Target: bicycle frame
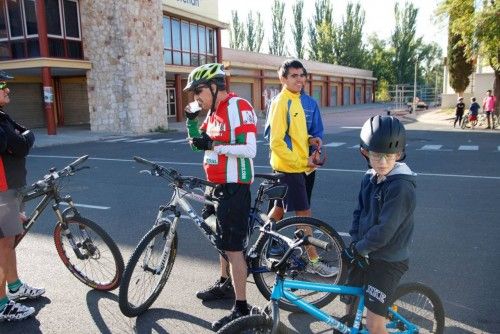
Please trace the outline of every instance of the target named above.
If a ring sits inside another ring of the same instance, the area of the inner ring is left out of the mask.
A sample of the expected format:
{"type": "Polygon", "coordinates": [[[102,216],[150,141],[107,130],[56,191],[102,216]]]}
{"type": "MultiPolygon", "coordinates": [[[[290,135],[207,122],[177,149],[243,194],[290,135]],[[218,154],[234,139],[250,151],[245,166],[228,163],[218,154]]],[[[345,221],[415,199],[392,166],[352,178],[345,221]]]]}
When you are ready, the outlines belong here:
{"type": "MultiPolygon", "coordinates": [[[[292,303],[307,313],[327,324],[332,328],[342,333],[361,334],[369,333],[364,329],[359,329],[361,322],[364,309],[364,293],[363,288],[357,287],[319,283],[284,279],[281,275],[278,275],[271,295],[273,326],[273,334],[277,330],[279,322],[279,312],[278,301],[283,298],[292,303]],[[358,297],[358,305],[353,326],[352,328],[349,327],[320,309],[304,301],[292,292],[290,292],[298,289],[311,291],[326,292],[342,295],[352,295],[358,297]]],[[[410,329],[401,333],[405,333],[409,334],[418,332],[418,328],[395,311],[389,307],[388,311],[393,318],[404,323],[410,329]]],[[[391,321],[385,326],[388,328],[396,328],[395,321],[391,321]]]]}
{"type": "MultiPolygon", "coordinates": [[[[61,197],[56,186],[52,186],[47,189],[40,189],[29,192],[24,196],[22,202],[25,203],[41,197],[43,197],[36,207],[23,223],[22,222],[24,231],[16,237],[15,246],[16,247],[30,230],[40,216],[51,202],[54,201],[52,207],[59,223],[64,223],[64,218],[67,217],[69,212],[72,212],[74,216],[79,214],[72,200],[71,196],[67,195],[68,196],[61,197]],[[60,207],[61,202],[68,203],[68,208],[61,212],[60,207]]],[[[77,247],[72,238],[69,238],[71,246],[76,250],[77,247]]]]}
{"type": "MultiPolygon", "coordinates": [[[[160,208],[156,220],[155,227],[166,220],[165,216],[166,212],[171,211],[175,217],[172,222],[171,229],[173,238],[173,234],[176,230],[178,222],[181,216],[181,212],[177,209],[180,208],[182,212],[188,215],[209,241],[218,251],[222,256],[226,257],[223,251],[221,251],[217,245],[219,245],[221,241],[219,236],[215,233],[212,230],[202,217],[197,214],[188,200],[188,199],[202,204],[215,205],[213,201],[208,200],[204,195],[195,193],[194,191],[201,188],[194,189],[190,191],[174,186],[174,191],[170,200],[166,206],[160,206],[160,208]]],[[[167,243],[166,247],[171,247],[167,243]]]]}

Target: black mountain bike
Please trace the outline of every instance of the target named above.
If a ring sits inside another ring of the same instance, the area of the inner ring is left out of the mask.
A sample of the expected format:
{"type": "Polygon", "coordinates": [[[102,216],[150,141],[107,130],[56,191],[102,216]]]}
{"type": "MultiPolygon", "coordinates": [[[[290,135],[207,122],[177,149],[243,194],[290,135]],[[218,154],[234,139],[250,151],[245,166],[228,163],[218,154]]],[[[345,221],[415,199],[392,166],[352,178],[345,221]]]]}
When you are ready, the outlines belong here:
{"type": "MultiPolygon", "coordinates": [[[[225,258],[224,252],[218,248],[220,238],[191,205],[192,201],[204,204],[216,205],[216,200],[203,192],[205,187],[214,188],[215,184],[199,178],[190,176],[183,176],[177,171],[171,168],[167,168],[139,157],[133,157],[137,162],[147,165],[149,170],[143,171],[167,180],[173,190],[172,198],[165,205],[161,205],[151,230],[145,234],[134,251],[126,266],[119,292],[119,303],[121,312],[128,317],[136,316],[147,310],[158,297],[166,283],[172,270],[177,253],[177,230],[182,214],[195,224],[218,252],[225,258]]],[[[339,272],[331,277],[325,277],[306,271],[309,261],[307,253],[308,249],[303,248],[301,253],[296,253],[290,259],[288,278],[309,281],[335,284],[343,281],[343,266],[340,253],[345,245],[337,232],[327,224],[317,219],[306,217],[291,217],[282,220],[275,224],[277,233],[291,238],[297,229],[303,229],[316,238],[332,244],[332,248],[327,251],[318,248],[316,251],[323,261],[338,268],[339,272]]],[[[269,300],[274,282],[274,273],[268,269],[267,262],[271,257],[282,255],[287,246],[279,238],[273,239],[264,234],[254,233],[254,240],[258,234],[256,242],[246,252],[249,273],[253,275],[256,285],[265,298],[269,300]]],[[[264,201],[283,198],[286,192],[286,186],[278,183],[283,174],[256,174],[255,177],[262,178],[263,182],[259,186],[249,217],[251,232],[256,231],[268,220],[267,216],[260,208],[264,201]]],[[[331,293],[302,291],[298,290],[297,295],[320,308],[330,302],[336,295],[331,293]]],[[[299,310],[293,303],[282,302],[281,307],[288,310],[299,310]]]]}
{"type": "Polygon", "coordinates": [[[88,167],[78,167],[88,159],[88,154],[79,158],[58,172],[54,167],[41,179],[37,181],[23,192],[23,203],[42,197],[40,202],[29,216],[23,219],[24,232],[16,237],[15,245],[18,245],[50,203],[57,219],[56,225],[53,234],[55,246],[59,256],[70,272],[83,283],[97,290],[108,291],[115,289],[120,283],[124,267],[123,259],[118,247],[108,234],[98,225],[94,222],[81,216],[74,204],[70,195],[60,196],[60,180],[65,177],[74,175],[75,172],[88,167]],[[61,211],[61,203],[66,203],[69,207],[61,211]]]}

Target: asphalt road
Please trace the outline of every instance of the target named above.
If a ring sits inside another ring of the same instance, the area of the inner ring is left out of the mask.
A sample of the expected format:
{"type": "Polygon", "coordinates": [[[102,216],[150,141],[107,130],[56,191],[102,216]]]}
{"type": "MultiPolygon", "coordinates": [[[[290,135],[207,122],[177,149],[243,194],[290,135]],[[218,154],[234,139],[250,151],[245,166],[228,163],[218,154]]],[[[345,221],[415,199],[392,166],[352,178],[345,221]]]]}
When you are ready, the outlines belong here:
{"type": "MultiPolygon", "coordinates": [[[[427,131],[408,123],[407,163],[418,175],[416,225],[409,271],[403,281],[421,281],[433,287],[443,300],[446,312],[446,333],[499,333],[500,317],[498,313],[500,267],[498,262],[500,229],[498,222],[498,201],[500,181],[500,137],[495,133],[467,133],[427,131]]],[[[23,280],[48,289],[45,298],[29,303],[37,308],[36,317],[14,324],[0,323],[0,333],[209,333],[211,322],[226,314],[232,304],[223,302],[201,304],[194,296],[195,291],[211,283],[218,275],[216,254],[192,224],[184,221],[179,230],[179,253],[171,276],[163,292],[149,311],[137,318],[128,319],[120,313],[117,303],[117,290],[107,293],[93,291],[72,277],[59,260],[52,239],[54,218],[49,208],[18,249],[19,269],[23,280]]],[[[170,198],[170,191],[161,179],[137,173],[142,168],[130,158],[136,154],[178,169],[184,174],[202,176],[201,155],[191,152],[186,144],[170,142],[185,137],[181,132],[143,137],[149,139],[171,138],[157,143],[117,141],[54,146],[34,149],[28,161],[30,183],[53,166],[63,167],[75,157],[86,154],[91,156],[87,164],[92,169],[82,171],[70,179],[63,189],[72,195],[76,203],[86,205],[80,209],[85,216],[99,223],[119,245],[126,262],[142,235],[152,226],[158,206],[170,198]],[[99,206],[107,208],[94,208],[86,206],[99,206]]],[[[324,142],[331,145],[327,148],[328,162],[318,173],[313,198],[313,215],[329,223],[340,232],[348,232],[360,182],[367,165],[353,146],[358,144],[359,127],[364,120],[346,117],[329,130],[324,142]]],[[[324,328],[303,315],[283,313],[282,320],[300,333],[324,333],[324,328]]],[[[268,147],[260,142],[255,165],[258,172],[268,171],[268,147]]],[[[261,306],[266,302],[249,279],[249,302],[261,306]]],[[[340,314],[342,308],[335,303],[326,307],[332,314],[340,314]]]]}

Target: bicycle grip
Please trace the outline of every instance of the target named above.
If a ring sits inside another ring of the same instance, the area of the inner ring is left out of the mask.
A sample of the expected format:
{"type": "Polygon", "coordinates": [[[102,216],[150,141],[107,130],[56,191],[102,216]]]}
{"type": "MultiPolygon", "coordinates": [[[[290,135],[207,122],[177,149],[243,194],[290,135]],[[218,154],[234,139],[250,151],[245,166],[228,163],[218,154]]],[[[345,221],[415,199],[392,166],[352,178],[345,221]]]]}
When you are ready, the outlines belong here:
{"type": "Polygon", "coordinates": [[[85,155],[80,157],[79,158],[70,164],[69,164],[68,168],[69,166],[71,170],[74,170],[75,168],[76,167],[88,159],[89,155],[85,155]]]}
{"type": "Polygon", "coordinates": [[[332,248],[332,243],[320,240],[310,236],[305,237],[307,238],[306,243],[323,249],[327,251],[330,251],[332,248]]]}

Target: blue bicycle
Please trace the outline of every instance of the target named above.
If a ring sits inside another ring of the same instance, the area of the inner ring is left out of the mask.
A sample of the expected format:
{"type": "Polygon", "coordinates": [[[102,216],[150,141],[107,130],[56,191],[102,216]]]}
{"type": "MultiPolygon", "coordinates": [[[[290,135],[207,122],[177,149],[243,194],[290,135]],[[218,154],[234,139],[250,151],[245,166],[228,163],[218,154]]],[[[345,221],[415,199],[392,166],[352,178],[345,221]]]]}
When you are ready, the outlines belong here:
{"type": "MultiPolygon", "coordinates": [[[[332,246],[328,243],[307,236],[300,230],[296,231],[294,240],[283,236],[273,230],[272,223],[268,223],[260,229],[274,239],[280,239],[288,245],[288,249],[281,258],[270,261],[269,268],[276,273],[275,280],[270,303],[261,314],[251,315],[236,319],[219,330],[218,334],[251,333],[287,333],[291,331],[280,322],[279,305],[280,300],[285,300],[325,323],[338,332],[343,333],[369,333],[361,326],[364,309],[364,296],[362,287],[357,287],[309,282],[285,279],[290,263],[289,258],[304,245],[313,245],[327,250],[332,246]],[[336,295],[352,295],[357,297],[359,301],[352,328],[294,294],[296,290],[303,290],[327,292],[336,295]]],[[[442,303],[437,294],[430,288],[420,283],[408,283],[398,286],[392,305],[388,309],[386,327],[389,333],[443,333],[444,327],[444,311],[442,303]]]]}

